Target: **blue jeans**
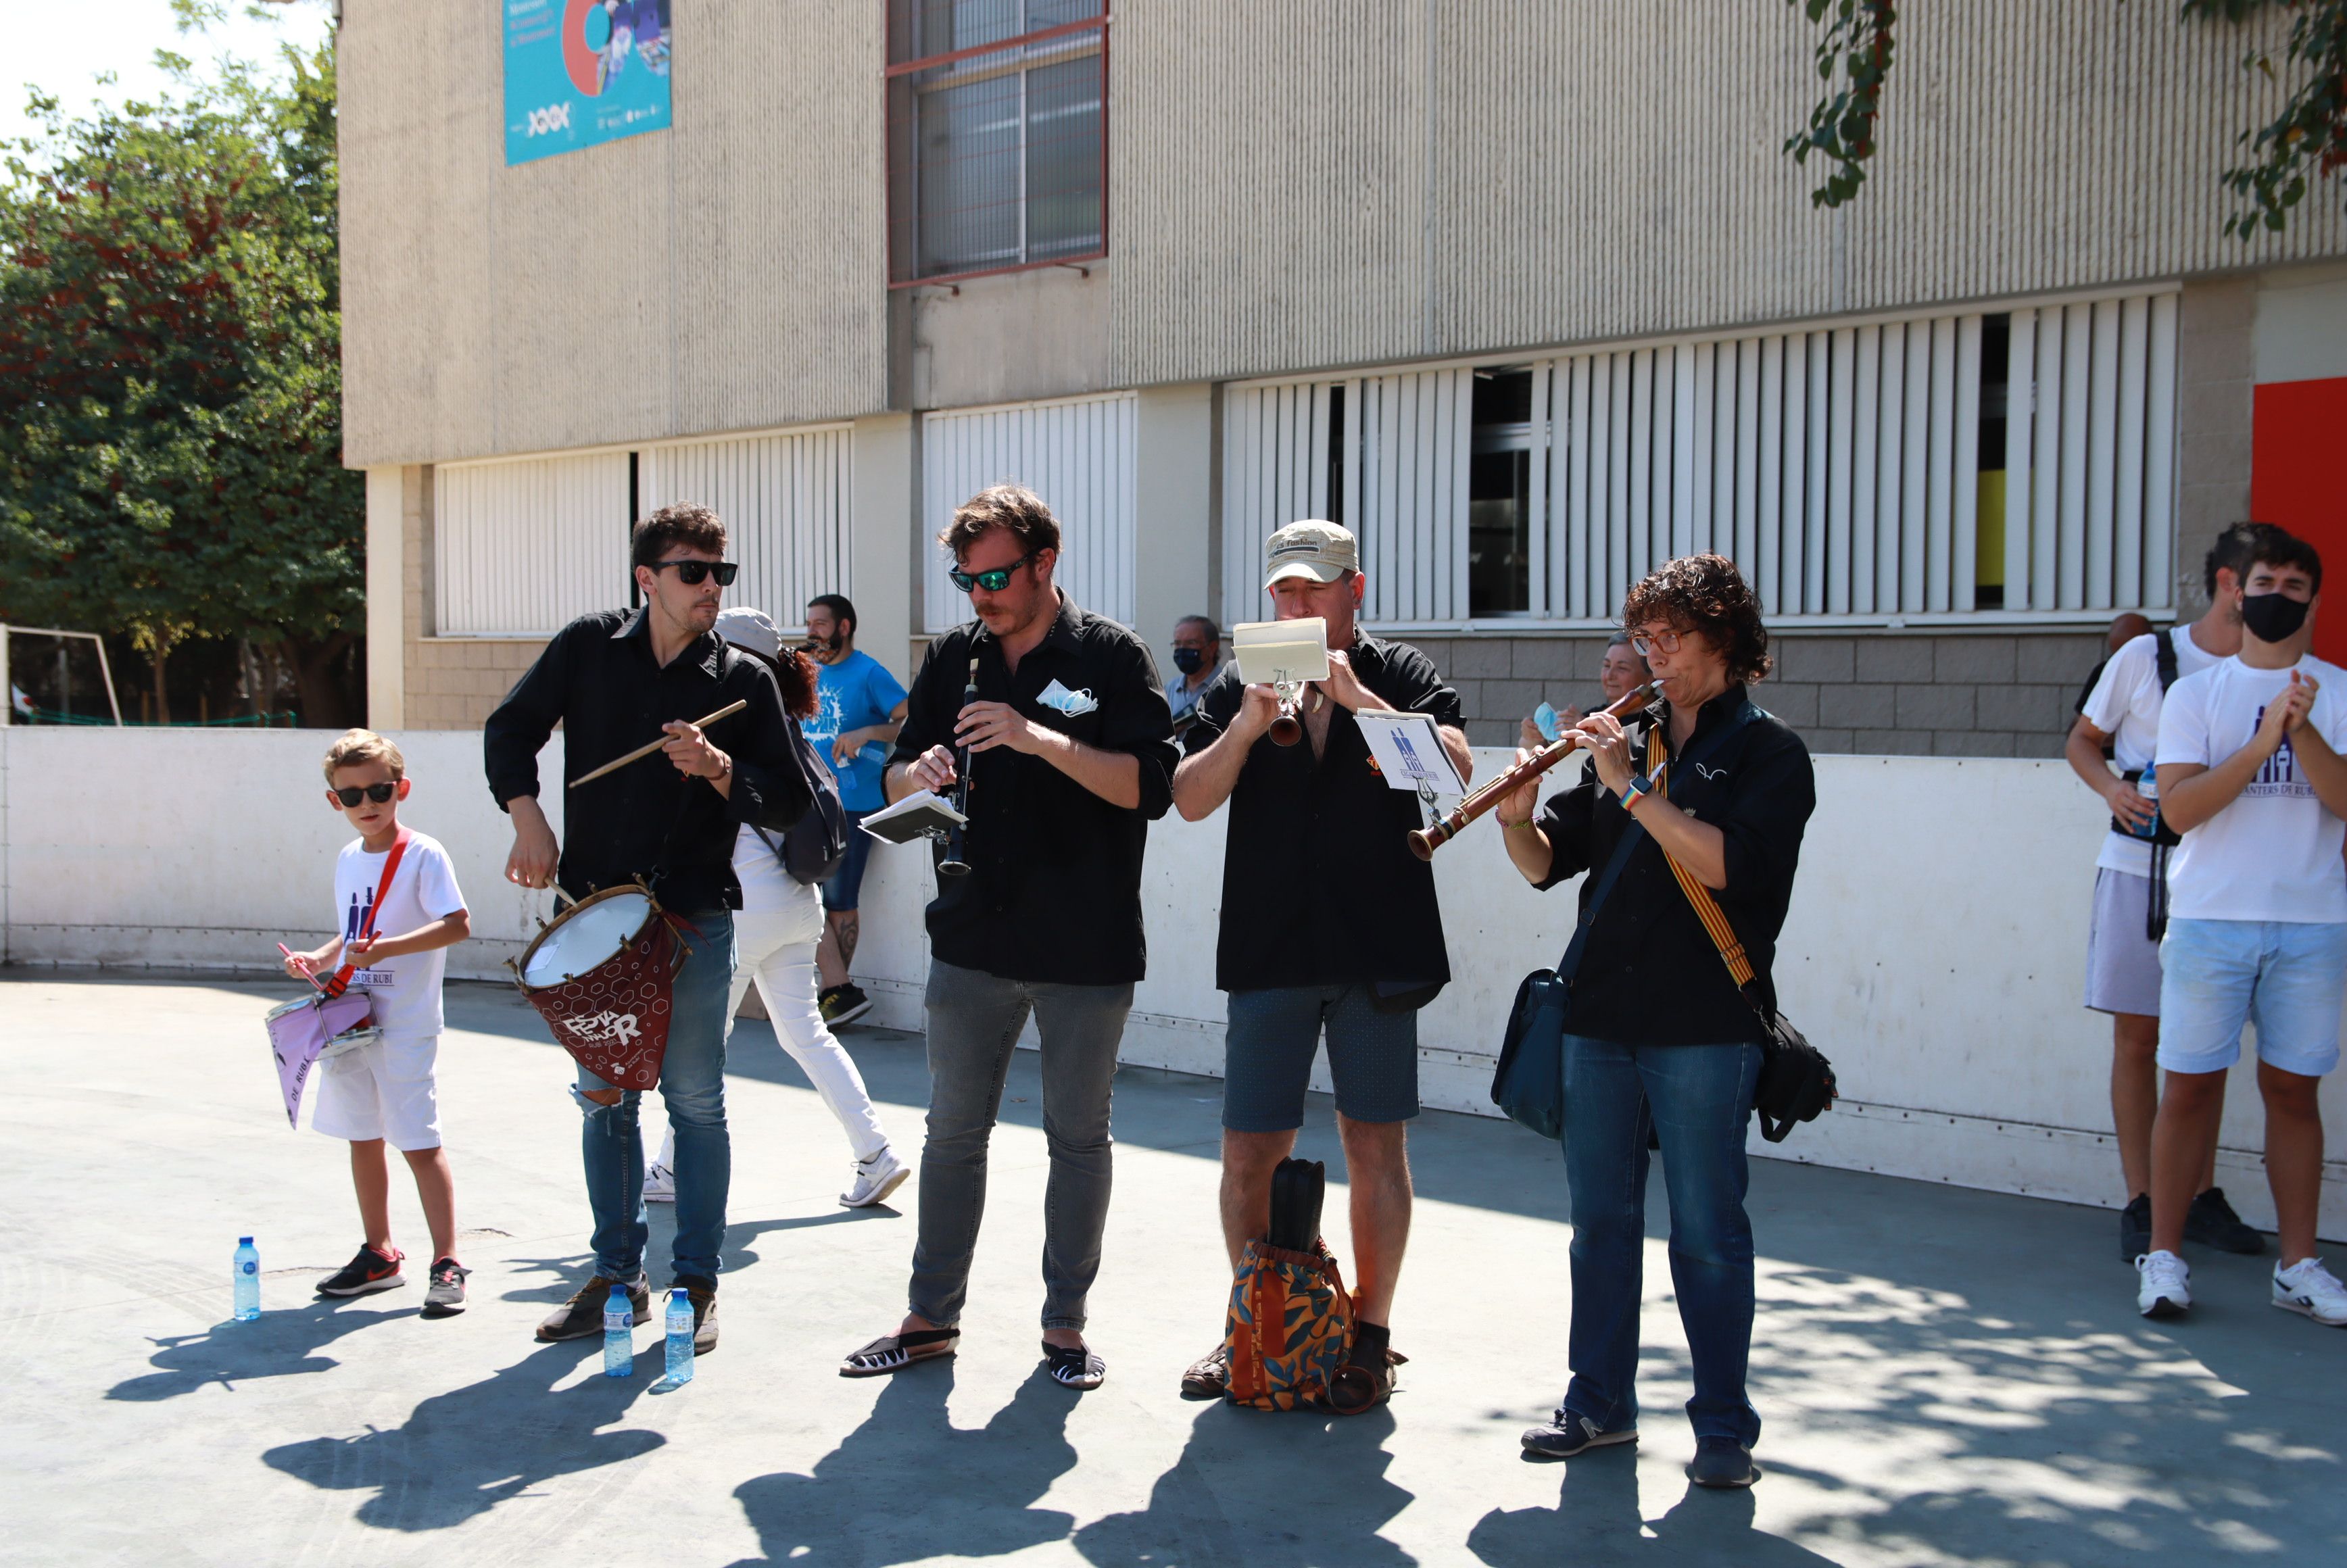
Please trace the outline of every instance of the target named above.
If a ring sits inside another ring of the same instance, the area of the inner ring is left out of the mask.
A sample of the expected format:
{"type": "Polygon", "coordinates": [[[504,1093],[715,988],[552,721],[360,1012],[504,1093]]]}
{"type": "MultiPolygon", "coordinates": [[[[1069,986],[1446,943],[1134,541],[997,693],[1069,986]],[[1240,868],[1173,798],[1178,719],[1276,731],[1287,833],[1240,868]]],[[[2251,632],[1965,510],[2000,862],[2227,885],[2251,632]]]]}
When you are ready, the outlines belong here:
{"type": "MultiPolygon", "coordinates": [[[[673,982],[671,1023],[659,1085],[675,1136],[676,1229],[673,1246],[673,1273],[715,1284],[730,1183],[730,1145],[723,1095],[726,1009],[734,962],[733,912],[721,908],[683,917],[690,929],[679,932],[686,955],[673,982]]],[[[641,1092],[626,1091],[610,1107],[579,1097],[583,1112],[582,1159],[594,1229],[595,1272],[616,1279],[632,1280],[641,1268],[650,1229],[642,1197],[643,1157],[639,1128],[641,1092]]],[[[613,1087],[580,1066],[575,1092],[613,1087]]]]}
{"type": "Polygon", "coordinates": [[[1031,1010],[1040,1035],[1041,1109],[1050,1165],[1046,1189],[1043,1327],[1081,1329],[1098,1266],[1112,1185],[1111,1099],[1119,1046],[1133,998],[1133,985],[1084,985],[1007,979],[933,958],[926,997],[931,1098],[920,1172],[918,1231],[907,1300],[910,1311],[938,1326],[959,1322],[985,1204],[989,1143],[1015,1043],[1031,1010]]]}
{"type": "Polygon", "coordinates": [[[1682,1324],[1691,1353],[1695,1395],[1686,1407],[1694,1434],[1754,1444],[1761,1428],[1745,1389],[1754,1311],[1754,1246],[1744,1203],[1747,1184],[1745,1137],[1763,1053],[1757,1044],[1633,1046],[1569,1035],[1564,1038],[1565,1118],[1563,1145],[1574,1233],[1570,1250],[1573,1296],[1569,1347],[1572,1378],[1563,1407],[1611,1430],[1635,1425],[1649,1128],[1656,1130],[1662,1148],[1671,1220],[1669,1255],[1682,1324]]]}

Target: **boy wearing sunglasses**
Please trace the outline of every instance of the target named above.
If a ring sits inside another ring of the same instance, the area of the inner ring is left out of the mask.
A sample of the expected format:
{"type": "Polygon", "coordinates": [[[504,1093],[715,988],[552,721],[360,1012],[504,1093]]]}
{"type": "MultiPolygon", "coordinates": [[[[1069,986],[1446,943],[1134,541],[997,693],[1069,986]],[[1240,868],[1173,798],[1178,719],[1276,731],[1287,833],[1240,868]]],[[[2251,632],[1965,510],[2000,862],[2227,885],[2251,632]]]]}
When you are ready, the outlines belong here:
{"type": "Polygon", "coordinates": [[[386,1140],[404,1153],[416,1184],[433,1245],[424,1317],[449,1317],[465,1310],[466,1271],[456,1259],[452,1173],[440,1137],[435,1074],[446,949],[469,936],[468,915],[448,856],[438,842],[399,824],[399,805],[411,792],[400,748],[384,736],[354,728],[333,742],[323,761],[328,799],[361,835],[337,856],[334,890],[342,933],[313,951],[287,953],[283,968],[294,978],[312,979],[355,963],[349,985],[368,993],[379,1040],[326,1061],[321,1067],[313,1124],[315,1131],[349,1141],[351,1170],[365,1236],[351,1262],[316,1286],[323,1296],[352,1296],[401,1286],[403,1254],[391,1238],[386,1140]],[[384,874],[395,848],[398,856],[387,883],[384,874]]]}

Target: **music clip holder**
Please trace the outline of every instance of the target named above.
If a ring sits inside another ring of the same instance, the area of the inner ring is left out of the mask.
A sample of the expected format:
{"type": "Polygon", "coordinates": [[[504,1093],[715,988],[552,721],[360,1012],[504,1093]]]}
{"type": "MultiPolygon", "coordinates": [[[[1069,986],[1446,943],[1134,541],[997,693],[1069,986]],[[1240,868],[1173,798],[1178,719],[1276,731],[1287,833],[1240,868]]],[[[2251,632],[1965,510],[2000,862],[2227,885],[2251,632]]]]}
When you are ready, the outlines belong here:
{"type": "Polygon", "coordinates": [[[945,842],[955,825],[968,822],[944,797],[922,789],[863,819],[861,829],[886,843],[903,844],[926,839],[945,842]]]}

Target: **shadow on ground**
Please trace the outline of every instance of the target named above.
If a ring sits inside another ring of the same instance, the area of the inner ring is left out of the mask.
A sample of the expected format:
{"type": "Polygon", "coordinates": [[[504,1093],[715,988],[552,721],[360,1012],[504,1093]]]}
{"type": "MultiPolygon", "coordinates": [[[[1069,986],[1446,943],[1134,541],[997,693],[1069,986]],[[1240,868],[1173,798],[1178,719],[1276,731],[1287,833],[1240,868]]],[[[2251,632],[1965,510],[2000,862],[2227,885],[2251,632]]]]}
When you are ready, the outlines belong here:
{"type": "Polygon", "coordinates": [[[1066,1538],[1074,1525],[1071,1514],[1034,1505],[1079,1460],[1064,1429],[1080,1396],[1056,1384],[1040,1364],[982,1429],[956,1428],[947,1413],[955,1369],[950,1362],[900,1373],[882,1390],[867,1418],[807,1474],[774,1473],[749,1480],[734,1491],[764,1555],[743,1563],[853,1563],[864,1568],[935,1559],[1001,1555],[1066,1538]]]}
{"type": "Polygon", "coordinates": [[[334,1358],[315,1354],[322,1347],[384,1322],[415,1316],[416,1307],[364,1310],[333,1300],[322,1299],[292,1308],[269,1311],[254,1321],[220,1323],[205,1333],[150,1340],[158,1347],[149,1362],[159,1370],[123,1380],[108,1390],[108,1399],[146,1403],[169,1399],[213,1384],[231,1389],[246,1380],[323,1373],[340,1364],[334,1358]]]}
{"type": "MultiPolygon", "coordinates": [[[[654,1380],[662,1349],[657,1345],[638,1354],[636,1374],[623,1379],[588,1375],[568,1389],[554,1386],[601,1347],[590,1339],[544,1347],[487,1378],[421,1401],[400,1427],[346,1439],[316,1438],[268,1450],[261,1457],[270,1467],[325,1490],[374,1491],[354,1512],[359,1522],[381,1529],[417,1532],[452,1528],[554,1477],[573,1476],[634,1459],[663,1445],[666,1439],[647,1430],[610,1430],[654,1380]]],[[[574,1510],[591,1504],[599,1488],[565,1493],[574,1510]]]]}

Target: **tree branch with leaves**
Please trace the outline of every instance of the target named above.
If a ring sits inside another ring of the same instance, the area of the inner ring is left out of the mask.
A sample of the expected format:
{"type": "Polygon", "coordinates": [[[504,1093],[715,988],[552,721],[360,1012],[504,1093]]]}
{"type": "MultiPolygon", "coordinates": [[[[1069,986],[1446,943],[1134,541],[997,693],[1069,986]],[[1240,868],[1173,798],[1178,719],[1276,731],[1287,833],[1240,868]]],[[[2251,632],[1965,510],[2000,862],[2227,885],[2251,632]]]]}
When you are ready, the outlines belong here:
{"type": "MultiPolygon", "coordinates": [[[[2242,65],[2279,82],[2286,71],[2300,76],[2281,111],[2271,122],[2239,134],[2251,158],[2220,175],[2221,185],[2246,205],[2227,218],[2223,232],[2247,241],[2261,230],[2279,233],[2315,181],[2335,178],[2347,162],[2347,0],[2181,0],[2181,20],[2248,25],[2268,11],[2289,11],[2292,22],[2279,71],[2270,50],[2253,46],[2242,65]]],[[[1813,106],[1807,128],[1788,138],[1782,149],[1800,165],[1818,153],[1829,167],[1823,181],[1810,192],[1813,205],[1837,209],[1857,197],[1880,142],[1877,131],[1893,54],[1897,10],[1890,0],[1786,0],[1824,28],[1814,51],[1817,70],[1831,89],[1813,106]]]]}

